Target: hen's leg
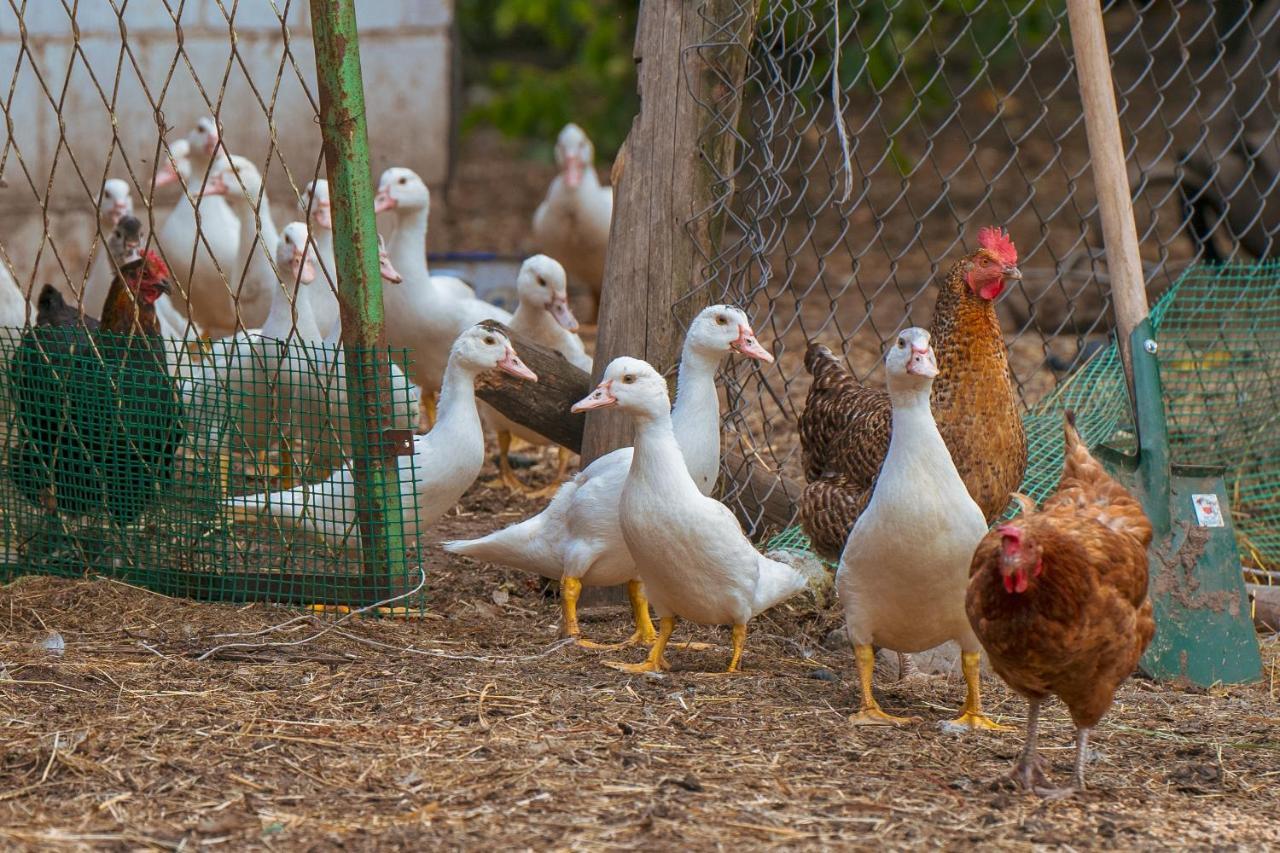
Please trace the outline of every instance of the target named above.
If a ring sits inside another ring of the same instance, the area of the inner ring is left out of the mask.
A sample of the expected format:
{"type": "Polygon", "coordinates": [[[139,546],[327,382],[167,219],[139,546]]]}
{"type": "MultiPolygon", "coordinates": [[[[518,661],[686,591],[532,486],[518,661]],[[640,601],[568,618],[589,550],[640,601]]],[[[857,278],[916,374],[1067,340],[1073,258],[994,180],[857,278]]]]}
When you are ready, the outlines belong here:
{"type": "Polygon", "coordinates": [[[959,717],[950,721],[950,725],[972,729],[981,729],[995,731],[1013,731],[1011,727],[999,725],[983,714],[981,704],[980,679],[980,652],[961,652],[962,668],[967,687],[966,700],[959,717]]]}
{"type": "Polygon", "coordinates": [[[1077,751],[1074,772],[1075,790],[1080,791],[1085,791],[1084,773],[1088,750],[1088,739],[1089,729],[1082,727],[1077,730],[1077,751]]]}
{"type": "Polygon", "coordinates": [[[676,621],[674,617],[661,617],[660,626],[656,640],[644,662],[639,664],[631,664],[620,662],[606,662],[606,666],[626,672],[635,673],[668,671],[670,666],[664,655],[666,646],[674,629],[676,621]]]}
{"type": "Polygon", "coordinates": [[[1037,752],[1038,726],[1038,718],[1040,707],[1040,700],[1029,700],[1026,739],[1024,749],[1012,775],[1015,782],[1026,790],[1040,790],[1049,783],[1043,771],[1043,762],[1037,752]]]}
{"type": "Polygon", "coordinates": [[[854,650],[859,676],[862,699],[859,712],[849,719],[855,725],[892,725],[897,726],[919,721],[918,717],[898,717],[887,714],[879,705],[872,694],[872,681],[874,669],[875,655],[873,647],[869,645],[854,644],[854,650]]]}

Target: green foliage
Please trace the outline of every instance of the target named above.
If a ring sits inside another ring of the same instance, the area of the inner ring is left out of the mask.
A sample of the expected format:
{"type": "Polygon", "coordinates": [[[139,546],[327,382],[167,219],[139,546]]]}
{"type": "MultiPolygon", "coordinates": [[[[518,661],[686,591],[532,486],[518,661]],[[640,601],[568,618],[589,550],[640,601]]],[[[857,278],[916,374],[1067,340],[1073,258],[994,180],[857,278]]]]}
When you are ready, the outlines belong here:
{"type": "Polygon", "coordinates": [[[626,0],[458,0],[458,12],[468,88],[478,95],[463,118],[464,130],[480,125],[493,125],[505,135],[538,140],[549,151],[560,128],[571,120],[589,132],[602,158],[610,158],[622,142],[638,107],[632,56],[638,3],[626,0]]]}
{"type": "MultiPolygon", "coordinates": [[[[635,0],[458,0],[469,88],[480,93],[464,118],[464,130],[479,125],[494,125],[506,135],[536,139],[548,147],[563,123],[575,120],[593,136],[602,155],[609,157],[623,139],[638,105],[632,54],[638,6],[635,0]]],[[[866,0],[840,4],[840,83],[852,97],[876,92],[889,104],[890,127],[921,110],[927,115],[944,109],[955,97],[949,79],[969,81],[986,72],[994,79],[1004,70],[1016,68],[1024,55],[1064,25],[1063,0],[866,0]]],[[[809,102],[830,92],[834,3],[827,0],[760,0],[755,52],[769,52],[799,96],[809,102]]]]}

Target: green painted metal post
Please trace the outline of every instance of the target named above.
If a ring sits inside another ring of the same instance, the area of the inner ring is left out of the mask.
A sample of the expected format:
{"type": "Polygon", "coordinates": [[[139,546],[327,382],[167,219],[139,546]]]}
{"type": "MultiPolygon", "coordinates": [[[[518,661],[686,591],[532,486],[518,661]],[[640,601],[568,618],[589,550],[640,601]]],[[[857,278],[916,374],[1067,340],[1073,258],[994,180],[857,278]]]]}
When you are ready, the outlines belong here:
{"type": "Polygon", "coordinates": [[[396,457],[386,454],[381,429],[388,420],[391,397],[389,363],[383,348],[383,306],[365,108],[354,0],[311,0],[311,7],[323,143],[332,208],[335,261],[338,284],[354,446],[354,471],[366,597],[385,598],[392,592],[391,579],[405,577],[405,545],[396,457]]]}

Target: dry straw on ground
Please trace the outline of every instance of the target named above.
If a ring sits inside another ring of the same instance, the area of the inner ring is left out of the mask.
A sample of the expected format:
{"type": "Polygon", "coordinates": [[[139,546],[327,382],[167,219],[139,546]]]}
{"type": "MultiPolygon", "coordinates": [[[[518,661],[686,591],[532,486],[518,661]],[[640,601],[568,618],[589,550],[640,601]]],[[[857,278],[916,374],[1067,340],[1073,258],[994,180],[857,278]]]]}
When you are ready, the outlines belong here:
{"type": "MultiPolygon", "coordinates": [[[[1088,793],[1053,803],[1016,792],[1003,780],[1021,743],[1021,734],[950,736],[937,728],[961,700],[961,684],[937,678],[879,685],[887,709],[923,715],[926,723],[903,731],[855,730],[846,725],[854,679],[849,653],[820,645],[837,616],[801,599],[753,623],[743,677],[720,677],[724,651],[676,651],[673,674],[630,677],[602,667],[601,659],[640,653],[584,651],[556,640],[556,608],[527,577],[445,557],[431,548],[428,615],[412,622],[356,618],[340,624],[305,617],[267,634],[231,637],[277,626],[297,614],[264,605],[211,605],[170,599],[107,580],[23,579],[0,589],[0,845],[13,849],[475,848],[548,849],[812,847],[837,844],[1147,846],[1275,843],[1280,779],[1280,645],[1265,642],[1266,678],[1261,684],[1200,690],[1133,679],[1097,732],[1088,793]],[[224,648],[201,663],[195,660],[217,645],[298,640],[327,628],[322,637],[294,646],[224,648]],[[66,643],[60,656],[41,647],[52,631],[66,643]]],[[[439,529],[440,536],[468,534],[526,511],[478,487],[439,529]]],[[[1041,738],[1058,780],[1068,779],[1070,730],[1062,707],[1054,705],[1041,738]]],[[[991,679],[987,697],[994,716],[1020,726],[1026,705],[991,679]]],[[[603,640],[626,635],[623,611],[605,608],[584,623],[590,635],[603,640]]],[[[724,643],[718,632],[681,628],[681,637],[724,643]]]]}

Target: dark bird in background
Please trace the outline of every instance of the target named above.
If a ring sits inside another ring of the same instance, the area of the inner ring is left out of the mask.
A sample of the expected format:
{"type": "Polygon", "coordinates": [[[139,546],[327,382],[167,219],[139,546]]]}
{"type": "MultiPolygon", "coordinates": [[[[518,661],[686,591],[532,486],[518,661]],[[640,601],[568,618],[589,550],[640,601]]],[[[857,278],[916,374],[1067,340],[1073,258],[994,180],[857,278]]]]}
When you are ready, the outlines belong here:
{"type": "Polygon", "coordinates": [[[1111,706],[1116,688],[1133,672],[1154,633],[1153,608],[1148,596],[1148,551],[1154,531],[1138,500],[1106,473],[1081,440],[1070,413],[1065,424],[1065,460],[1060,486],[1038,511],[1028,497],[1016,495],[1024,513],[989,532],[977,547],[971,566],[966,602],[967,616],[996,673],[1029,701],[1026,744],[1013,777],[1024,787],[1050,794],[1036,747],[1039,705],[1052,694],[1062,698],[1077,729],[1075,787],[1082,790],[1089,732],[1111,706]]]}
{"type": "Polygon", "coordinates": [[[183,437],[180,401],[168,371],[154,302],[171,289],[168,269],[158,255],[148,250],[120,266],[108,292],[100,325],[66,305],[57,291],[47,287],[40,296],[36,326],[26,331],[9,365],[8,380],[15,416],[16,439],[8,455],[7,474],[27,501],[61,518],[104,517],[122,526],[133,523],[155,502],[172,478],[175,452],[183,437]]]}
{"type": "MultiPolygon", "coordinates": [[[[990,523],[1006,509],[1010,494],[1021,483],[1028,456],[1017,394],[1012,382],[1004,339],[994,305],[1010,280],[1021,279],[1014,243],[1003,229],[985,228],[979,231],[979,248],[955,262],[939,288],[931,332],[939,370],[932,392],[932,406],[938,427],[969,492],[990,523]]],[[[887,391],[865,387],[829,349],[813,342],[806,352],[805,367],[814,378],[798,423],[806,484],[798,511],[806,534],[821,557],[838,560],[850,531],[869,501],[890,441],[892,410],[887,391]]]]}
{"type": "Polygon", "coordinates": [[[66,327],[81,325],[90,330],[98,329],[101,323],[95,318],[82,314],[80,310],[67,304],[61,292],[50,284],[44,284],[37,300],[36,327],[66,327]]]}

